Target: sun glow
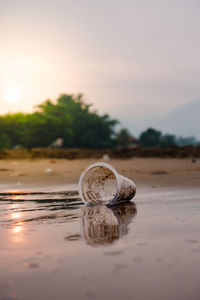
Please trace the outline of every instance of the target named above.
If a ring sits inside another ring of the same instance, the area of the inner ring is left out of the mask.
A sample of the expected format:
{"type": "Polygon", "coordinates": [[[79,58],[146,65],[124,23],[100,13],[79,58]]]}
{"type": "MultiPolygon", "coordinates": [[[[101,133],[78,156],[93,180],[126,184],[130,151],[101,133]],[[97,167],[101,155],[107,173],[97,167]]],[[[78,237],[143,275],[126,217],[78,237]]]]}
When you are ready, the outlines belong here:
{"type": "Polygon", "coordinates": [[[5,101],[9,103],[16,103],[20,101],[21,97],[21,90],[18,88],[13,88],[15,87],[11,88],[10,88],[7,90],[6,91],[4,95],[5,101]]]}

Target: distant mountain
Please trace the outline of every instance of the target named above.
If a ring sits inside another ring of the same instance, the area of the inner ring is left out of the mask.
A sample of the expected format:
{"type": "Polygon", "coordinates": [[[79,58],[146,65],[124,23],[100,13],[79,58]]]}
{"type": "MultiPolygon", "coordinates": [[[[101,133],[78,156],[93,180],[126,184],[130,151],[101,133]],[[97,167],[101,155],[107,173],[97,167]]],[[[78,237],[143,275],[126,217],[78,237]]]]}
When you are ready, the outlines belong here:
{"type": "Polygon", "coordinates": [[[159,129],[165,133],[167,133],[166,132],[184,136],[194,136],[198,139],[200,139],[200,100],[196,100],[188,103],[184,105],[182,105],[178,107],[169,113],[163,118],[159,120],[155,120],[154,124],[153,124],[155,128],[159,129]]]}
{"type": "Polygon", "coordinates": [[[129,106],[123,106],[113,109],[113,116],[120,120],[122,125],[125,127],[127,127],[134,136],[139,136],[140,133],[150,127],[160,130],[164,133],[169,133],[174,134],[185,137],[194,136],[200,141],[200,100],[196,100],[180,106],[175,109],[164,115],[162,110],[162,116],[160,116],[156,113],[149,109],[149,105],[143,114],[138,113],[138,108],[133,105],[129,106]]]}

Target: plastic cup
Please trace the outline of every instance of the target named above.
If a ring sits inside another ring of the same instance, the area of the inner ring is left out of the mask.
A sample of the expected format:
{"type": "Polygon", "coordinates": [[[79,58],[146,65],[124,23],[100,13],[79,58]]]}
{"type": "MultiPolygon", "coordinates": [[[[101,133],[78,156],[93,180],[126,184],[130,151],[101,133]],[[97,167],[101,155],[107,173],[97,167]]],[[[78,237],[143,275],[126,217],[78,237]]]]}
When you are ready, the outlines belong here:
{"type": "Polygon", "coordinates": [[[136,187],[135,183],[131,180],[117,173],[117,171],[109,164],[102,162],[98,162],[87,167],[83,172],[80,177],[79,182],[79,193],[82,200],[85,204],[115,204],[119,202],[123,202],[132,199],[135,195],[136,191],[136,187]]]}

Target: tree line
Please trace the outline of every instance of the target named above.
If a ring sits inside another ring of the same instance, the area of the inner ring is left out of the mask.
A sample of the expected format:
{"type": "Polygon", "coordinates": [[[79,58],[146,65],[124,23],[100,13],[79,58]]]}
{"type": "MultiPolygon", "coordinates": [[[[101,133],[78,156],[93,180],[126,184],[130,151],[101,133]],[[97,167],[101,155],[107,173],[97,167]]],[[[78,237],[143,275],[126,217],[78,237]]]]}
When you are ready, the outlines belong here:
{"type": "Polygon", "coordinates": [[[63,94],[55,101],[47,100],[37,107],[33,113],[17,113],[0,116],[0,149],[22,147],[26,148],[45,147],[51,146],[55,140],[59,139],[63,141],[62,147],[67,148],[77,147],[88,148],[113,148],[118,146],[123,147],[129,147],[133,145],[150,146],[156,146],[163,147],[176,145],[179,141],[184,146],[188,142],[195,142],[191,138],[188,141],[183,139],[178,141],[174,135],[163,135],[160,131],[150,128],[143,132],[138,139],[134,139],[129,131],[125,127],[117,131],[116,126],[119,122],[115,119],[110,118],[108,114],[101,115],[96,111],[92,109],[91,105],[85,103],[82,95],[73,95],[63,94]]]}
{"type": "Polygon", "coordinates": [[[200,142],[196,140],[193,136],[189,137],[178,137],[172,134],[162,134],[162,132],[152,128],[148,128],[146,131],[142,132],[139,138],[139,143],[141,146],[148,147],[166,147],[179,146],[181,147],[189,145],[197,146],[200,145],[200,142]]]}
{"type": "Polygon", "coordinates": [[[111,148],[117,145],[118,134],[115,130],[115,127],[118,121],[109,117],[109,115],[105,114],[101,116],[95,111],[91,109],[91,105],[84,102],[82,94],[77,96],[64,94],[59,97],[55,104],[51,100],[47,100],[37,107],[36,111],[32,113],[17,113],[0,116],[0,148],[12,148],[17,146],[21,146],[26,148],[43,147],[49,147],[56,139],[60,138],[64,141],[62,147],[111,148]]]}

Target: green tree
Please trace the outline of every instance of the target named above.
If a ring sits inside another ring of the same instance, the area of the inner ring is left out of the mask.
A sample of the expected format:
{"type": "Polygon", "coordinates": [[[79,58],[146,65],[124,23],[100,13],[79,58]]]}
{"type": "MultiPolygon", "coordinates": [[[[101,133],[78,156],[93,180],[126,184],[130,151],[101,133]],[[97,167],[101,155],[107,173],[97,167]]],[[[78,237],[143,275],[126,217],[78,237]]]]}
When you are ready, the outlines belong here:
{"type": "Polygon", "coordinates": [[[11,144],[9,137],[6,133],[1,133],[0,136],[0,149],[4,149],[2,148],[6,149],[10,148],[11,144]]]}
{"type": "Polygon", "coordinates": [[[64,142],[64,147],[79,147],[102,148],[113,147],[115,140],[115,125],[117,124],[117,120],[112,119],[107,115],[102,116],[92,109],[90,104],[85,103],[81,94],[77,96],[64,94],[59,97],[55,103],[50,100],[47,100],[37,107],[36,111],[31,114],[25,114],[21,113],[15,114],[9,114],[0,117],[0,136],[4,134],[2,138],[1,147],[7,147],[8,143],[12,147],[18,144],[28,148],[37,147],[47,147],[58,138],[63,138],[64,142]]]}
{"type": "Polygon", "coordinates": [[[122,128],[116,135],[116,144],[119,146],[124,147],[128,147],[126,146],[130,145],[132,139],[132,135],[131,134],[126,128],[122,128]]]}
{"type": "Polygon", "coordinates": [[[147,130],[141,133],[139,140],[140,145],[141,145],[145,147],[151,147],[160,146],[161,144],[161,139],[162,135],[161,132],[156,130],[152,128],[148,128],[147,130]]]}
{"type": "Polygon", "coordinates": [[[163,136],[161,142],[161,146],[166,147],[171,147],[175,145],[176,145],[176,139],[174,135],[170,134],[167,134],[163,136]]]}

